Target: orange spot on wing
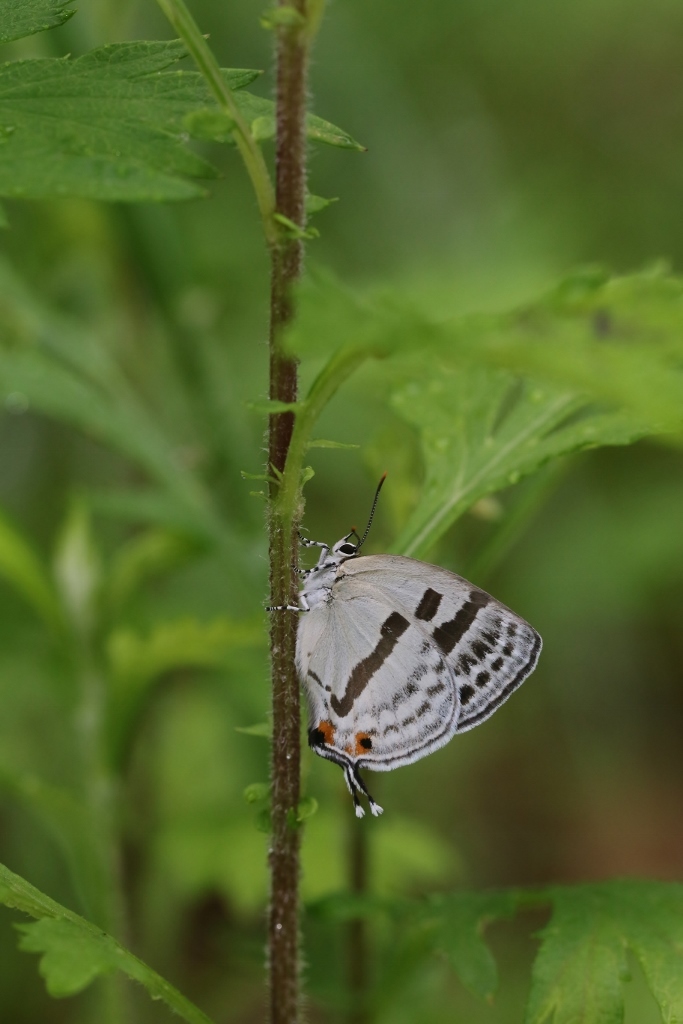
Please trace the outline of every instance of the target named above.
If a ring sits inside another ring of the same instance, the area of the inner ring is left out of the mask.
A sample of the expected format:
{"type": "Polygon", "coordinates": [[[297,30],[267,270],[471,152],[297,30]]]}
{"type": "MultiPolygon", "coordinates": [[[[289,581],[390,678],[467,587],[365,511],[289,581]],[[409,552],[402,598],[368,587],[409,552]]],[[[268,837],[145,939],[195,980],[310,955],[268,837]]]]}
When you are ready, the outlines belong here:
{"type": "Polygon", "coordinates": [[[359,732],[355,735],[355,752],[356,756],[360,756],[368,752],[372,747],[372,741],[367,733],[359,732]]]}
{"type": "Polygon", "coordinates": [[[330,721],[322,721],[317,725],[317,730],[322,733],[325,745],[332,745],[334,741],[335,728],[330,721]]]}

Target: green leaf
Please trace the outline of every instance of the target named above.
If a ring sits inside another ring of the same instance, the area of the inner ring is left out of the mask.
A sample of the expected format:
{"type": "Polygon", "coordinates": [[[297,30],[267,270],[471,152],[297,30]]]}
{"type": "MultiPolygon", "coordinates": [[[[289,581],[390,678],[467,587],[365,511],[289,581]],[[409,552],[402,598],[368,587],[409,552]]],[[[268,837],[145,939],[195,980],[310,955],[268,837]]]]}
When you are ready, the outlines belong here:
{"type": "Polygon", "coordinates": [[[233,118],[224,111],[217,108],[203,108],[186,115],[183,121],[184,126],[195,139],[207,141],[232,142],[236,124],[233,118]]]}
{"type": "Polygon", "coordinates": [[[275,119],[270,116],[262,116],[256,118],[251,125],[251,133],[254,139],[259,142],[264,141],[268,141],[274,138],[276,130],[275,119]]]}
{"type": "MultiPolygon", "coordinates": [[[[626,445],[647,435],[683,426],[683,331],[683,282],[656,272],[605,281],[604,275],[586,274],[570,280],[526,309],[508,314],[440,320],[427,308],[395,291],[359,297],[328,276],[318,274],[299,290],[299,317],[286,338],[291,352],[319,354],[321,349],[333,352],[319,377],[327,397],[364,359],[392,357],[390,401],[398,414],[419,431],[427,478],[421,497],[393,550],[421,558],[464,511],[486,495],[510,485],[562,455],[600,445],[626,445]]],[[[314,405],[316,382],[304,408],[314,405]]]]}
{"type": "Polygon", "coordinates": [[[63,617],[57,594],[46,570],[31,544],[0,510],[0,575],[24,597],[38,614],[50,627],[59,629],[64,623],[63,617]]]}
{"type": "Polygon", "coordinates": [[[317,813],[319,806],[318,801],[311,795],[300,800],[297,806],[296,820],[299,824],[317,813]]]}
{"type": "Polygon", "coordinates": [[[436,950],[445,953],[463,984],[471,991],[484,998],[491,998],[497,987],[497,970],[495,960],[483,938],[483,933],[487,924],[497,919],[508,919],[514,916],[517,902],[515,892],[465,892],[433,897],[428,901],[427,918],[432,918],[435,925],[433,945],[436,950]]]}
{"type": "Polygon", "coordinates": [[[23,934],[19,947],[26,951],[41,953],[40,970],[50,994],[59,997],[75,994],[85,988],[95,977],[119,970],[145,987],[153,999],[160,999],[189,1024],[211,1024],[210,1019],[164,979],[105,932],[54,901],[4,866],[0,864],[0,902],[37,919],[37,924],[19,926],[23,934]]]}
{"type": "Polygon", "coordinates": [[[526,1024],[622,1024],[624,1012],[623,981],[628,975],[627,951],[631,952],[639,963],[664,1020],[671,1023],[683,1019],[683,886],[653,882],[619,881],[549,891],[555,908],[551,921],[541,934],[541,947],[534,966],[526,1024]]]}
{"type": "Polygon", "coordinates": [[[335,203],[339,201],[338,197],[334,197],[328,199],[309,193],[306,197],[306,212],[309,216],[320,212],[335,203]]]}
{"type": "Polygon", "coordinates": [[[452,343],[466,356],[520,373],[524,373],[585,394],[631,413],[654,432],[679,431],[683,428],[683,339],[683,279],[666,273],[662,268],[609,279],[583,274],[573,275],[536,303],[500,317],[469,317],[451,331],[452,343]]]}
{"type": "Polygon", "coordinates": [[[586,399],[571,391],[518,378],[509,373],[478,366],[450,366],[435,358],[430,373],[399,387],[391,397],[395,412],[418,429],[425,466],[425,482],[417,504],[393,549],[414,557],[424,556],[441,536],[470,506],[486,495],[509,486],[560,455],[600,445],[628,444],[648,433],[648,429],[623,414],[595,409],[586,399]]]}
{"type": "Polygon", "coordinates": [[[4,0],[0,14],[0,42],[7,42],[32,35],[43,30],[60,26],[76,13],[74,9],[68,10],[73,0],[4,0]]]}
{"type": "Polygon", "coordinates": [[[269,783],[253,783],[245,788],[243,795],[247,803],[254,803],[269,799],[271,787],[269,783]]]}
{"type": "MultiPolygon", "coordinates": [[[[184,120],[192,111],[211,106],[211,96],[199,72],[168,70],[186,53],[181,41],[119,43],[103,47],[75,59],[57,58],[11,62],[0,67],[0,118],[1,134],[0,195],[24,198],[76,196],[106,200],[149,201],[186,199],[204,195],[204,190],[188,178],[216,176],[215,168],[186,147],[184,120]]],[[[227,70],[222,73],[231,90],[240,89],[259,75],[256,71],[227,70]]]]}

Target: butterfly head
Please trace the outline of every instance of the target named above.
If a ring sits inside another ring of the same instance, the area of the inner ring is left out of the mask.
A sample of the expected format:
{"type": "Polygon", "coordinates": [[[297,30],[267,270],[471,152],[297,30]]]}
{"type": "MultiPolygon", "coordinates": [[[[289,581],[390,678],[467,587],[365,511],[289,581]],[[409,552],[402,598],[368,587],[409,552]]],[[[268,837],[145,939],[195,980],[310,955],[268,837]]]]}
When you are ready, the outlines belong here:
{"type": "Polygon", "coordinates": [[[351,538],[357,535],[354,529],[351,533],[340,539],[333,547],[328,557],[333,560],[338,564],[347,559],[354,557],[357,553],[360,544],[352,542],[351,538]]]}

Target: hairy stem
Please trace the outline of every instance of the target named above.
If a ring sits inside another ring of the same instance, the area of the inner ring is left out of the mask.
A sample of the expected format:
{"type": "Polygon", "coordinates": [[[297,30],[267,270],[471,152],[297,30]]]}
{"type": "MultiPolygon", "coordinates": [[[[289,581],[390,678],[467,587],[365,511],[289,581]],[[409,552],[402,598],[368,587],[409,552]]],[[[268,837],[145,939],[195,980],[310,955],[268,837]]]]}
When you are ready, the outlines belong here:
{"type": "MultiPolygon", "coordinates": [[[[271,891],[268,937],[271,1024],[296,1024],[299,1018],[300,999],[299,930],[299,832],[296,821],[300,779],[300,693],[295,664],[297,616],[290,612],[275,612],[272,617],[271,642],[273,731],[272,764],[272,832],[270,853],[271,891]]],[[[276,55],[277,81],[276,104],[276,211],[302,229],[305,222],[306,161],[306,81],[308,57],[308,37],[299,26],[283,25],[278,28],[276,55]]],[[[297,366],[295,360],[286,354],[282,345],[283,330],[293,317],[292,285],[301,274],[304,247],[300,237],[283,237],[271,248],[270,399],[294,403],[297,398],[297,366]]],[[[271,486],[270,543],[271,603],[275,605],[296,603],[297,586],[292,568],[298,557],[297,529],[300,512],[300,477],[297,472],[288,503],[280,501],[276,485],[271,486]]],[[[269,465],[278,474],[284,472],[293,429],[293,413],[278,413],[269,418],[269,465]]],[[[304,19],[306,14],[305,0],[279,4],[295,8],[304,19]]]]}
{"type": "MultiPolygon", "coordinates": [[[[368,989],[368,941],[366,919],[360,916],[348,921],[346,938],[347,946],[347,988],[349,1001],[348,1024],[368,1024],[369,1019],[367,1003],[368,989]]],[[[358,820],[348,816],[348,847],[349,887],[354,896],[365,896],[368,890],[368,829],[358,827],[358,820]]]]}

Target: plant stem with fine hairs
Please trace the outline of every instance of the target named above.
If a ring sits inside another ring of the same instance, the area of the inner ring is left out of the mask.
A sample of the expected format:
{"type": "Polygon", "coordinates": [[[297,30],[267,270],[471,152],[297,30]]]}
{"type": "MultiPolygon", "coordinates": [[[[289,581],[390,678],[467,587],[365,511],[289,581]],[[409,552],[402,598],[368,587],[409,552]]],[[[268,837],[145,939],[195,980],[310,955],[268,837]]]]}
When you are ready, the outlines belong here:
{"type": "MultiPolygon", "coordinates": [[[[296,1024],[299,1018],[299,831],[296,820],[299,797],[300,759],[300,709],[299,686],[295,665],[297,617],[293,612],[277,612],[272,615],[271,640],[273,735],[272,760],[272,831],[270,852],[271,890],[268,937],[271,1024],[296,1024]]],[[[276,212],[303,230],[305,219],[306,170],[306,83],[309,36],[305,30],[306,0],[292,0],[279,6],[293,8],[301,15],[302,25],[281,24],[277,30],[276,155],[276,212]]],[[[282,235],[271,251],[270,399],[289,403],[297,400],[297,368],[295,360],[282,349],[282,334],[293,315],[292,286],[302,272],[303,240],[295,233],[282,235]]],[[[299,514],[298,502],[287,505],[277,501],[277,484],[271,486],[270,543],[271,605],[296,604],[297,586],[292,568],[298,557],[297,529],[299,514]]],[[[284,471],[293,430],[293,413],[271,414],[269,428],[269,465],[277,476],[284,471]]]]}

